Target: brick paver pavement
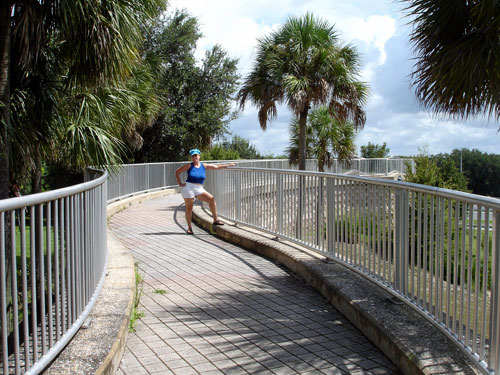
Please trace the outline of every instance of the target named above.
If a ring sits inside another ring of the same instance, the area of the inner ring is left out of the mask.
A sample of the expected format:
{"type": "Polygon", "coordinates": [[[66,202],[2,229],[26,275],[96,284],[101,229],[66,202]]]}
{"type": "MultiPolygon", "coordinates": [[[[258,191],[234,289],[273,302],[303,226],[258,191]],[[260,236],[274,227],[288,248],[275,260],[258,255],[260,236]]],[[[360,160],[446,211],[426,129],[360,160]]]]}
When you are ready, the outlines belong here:
{"type": "Polygon", "coordinates": [[[315,291],[284,268],[264,258],[222,241],[194,226],[194,235],[185,235],[184,205],[180,195],[172,195],[134,206],[113,216],[110,225],[112,232],[132,251],[144,280],[139,310],[145,314],[137,323],[136,332],[129,335],[118,375],[162,374],[349,374],[400,374],[389,360],[368,341],[365,337],[315,291]]]}

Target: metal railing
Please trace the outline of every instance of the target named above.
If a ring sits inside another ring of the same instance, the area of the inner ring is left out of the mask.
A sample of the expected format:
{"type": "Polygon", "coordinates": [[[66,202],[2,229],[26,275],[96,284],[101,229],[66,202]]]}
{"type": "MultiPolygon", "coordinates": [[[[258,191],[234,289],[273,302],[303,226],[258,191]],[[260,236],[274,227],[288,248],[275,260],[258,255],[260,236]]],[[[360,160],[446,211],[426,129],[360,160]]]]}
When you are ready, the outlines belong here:
{"type": "MultiPolygon", "coordinates": [[[[178,185],[175,179],[175,170],[190,161],[183,162],[171,162],[135,164],[130,164],[122,165],[117,172],[110,174],[108,188],[108,199],[111,201],[120,199],[127,196],[178,185]]],[[[325,171],[336,173],[344,173],[350,170],[356,170],[362,173],[381,174],[393,171],[404,174],[408,165],[413,168],[415,162],[411,159],[402,159],[386,158],[384,159],[353,159],[350,165],[334,160],[331,166],[325,171]]],[[[268,168],[277,169],[297,169],[297,166],[291,166],[287,159],[267,159],[265,160],[235,160],[240,167],[268,168]]],[[[309,158],[306,162],[306,170],[311,171],[317,171],[317,161],[309,158]]],[[[207,161],[207,163],[227,162],[229,161],[207,161]]]]}
{"type": "MultiPolygon", "coordinates": [[[[118,172],[109,176],[101,171],[88,171],[85,183],[49,192],[0,201],[0,363],[0,374],[20,373],[35,374],[43,370],[57,355],[71,339],[84,322],[96,300],[104,279],[107,259],[106,242],[106,203],[131,195],[176,185],[175,170],[186,162],[123,165],[118,172]]],[[[404,173],[405,163],[391,159],[370,160],[355,160],[349,168],[357,168],[360,172],[379,173],[395,170],[404,173]]],[[[269,168],[290,168],[288,160],[282,159],[267,160],[238,160],[239,166],[247,166],[269,168]]],[[[346,171],[348,167],[335,161],[329,170],[346,171]]],[[[317,167],[315,160],[307,160],[307,168],[314,171],[317,167]]]]}
{"type": "Polygon", "coordinates": [[[87,171],[87,182],[58,190],[0,201],[0,325],[1,333],[0,374],[36,374],[42,371],[66,345],[84,322],[96,300],[105,277],[107,260],[106,232],[107,172],[87,171]]]}
{"type": "Polygon", "coordinates": [[[220,216],[300,244],[327,257],[334,259],[369,278],[416,309],[453,340],[486,373],[500,374],[500,200],[464,193],[414,184],[335,174],[240,167],[207,172],[206,189],[215,195],[220,216]]]}

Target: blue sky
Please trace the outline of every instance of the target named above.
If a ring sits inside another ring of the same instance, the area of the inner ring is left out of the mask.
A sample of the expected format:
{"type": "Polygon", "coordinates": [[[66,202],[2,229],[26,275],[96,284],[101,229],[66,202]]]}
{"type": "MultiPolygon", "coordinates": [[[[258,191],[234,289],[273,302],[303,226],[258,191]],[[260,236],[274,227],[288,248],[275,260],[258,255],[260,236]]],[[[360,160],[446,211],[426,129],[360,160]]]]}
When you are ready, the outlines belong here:
{"type": "MultiPolygon", "coordinates": [[[[358,149],[369,142],[381,144],[386,142],[393,155],[416,155],[423,146],[432,154],[450,151],[455,148],[476,148],[487,153],[500,153],[498,123],[493,119],[478,118],[464,122],[429,113],[419,105],[410,86],[409,78],[413,63],[409,35],[411,28],[398,3],[392,0],[315,0],[311,1],[285,0],[210,0],[170,0],[170,9],[183,8],[198,18],[202,35],[197,47],[197,55],[201,60],[206,50],[219,43],[233,58],[238,58],[240,74],[244,77],[251,70],[257,38],[266,35],[284,23],[289,16],[301,16],[308,11],[334,24],[342,41],[354,45],[361,54],[362,72],[361,79],[371,86],[371,96],[366,107],[367,119],[365,127],[357,135],[356,142],[358,149]]],[[[269,124],[265,132],[260,129],[257,117],[257,109],[249,104],[239,118],[230,124],[232,134],[247,138],[262,153],[282,154],[288,145],[288,131],[291,114],[286,107],[278,107],[278,117],[269,124]]]]}

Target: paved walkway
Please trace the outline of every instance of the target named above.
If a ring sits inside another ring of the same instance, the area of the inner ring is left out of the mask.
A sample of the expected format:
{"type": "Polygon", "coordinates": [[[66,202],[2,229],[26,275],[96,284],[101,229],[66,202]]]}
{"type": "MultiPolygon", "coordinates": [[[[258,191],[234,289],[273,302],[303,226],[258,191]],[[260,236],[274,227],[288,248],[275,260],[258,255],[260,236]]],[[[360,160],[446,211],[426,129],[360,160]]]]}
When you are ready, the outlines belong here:
{"type": "Polygon", "coordinates": [[[139,310],[145,314],[137,323],[136,332],[129,335],[125,352],[117,375],[167,374],[288,374],[400,374],[387,358],[313,289],[273,262],[216,238],[195,226],[193,237],[185,234],[184,206],[181,196],[177,194],[145,202],[114,215],[111,220],[110,229],[133,253],[144,281],[139,310]]]}

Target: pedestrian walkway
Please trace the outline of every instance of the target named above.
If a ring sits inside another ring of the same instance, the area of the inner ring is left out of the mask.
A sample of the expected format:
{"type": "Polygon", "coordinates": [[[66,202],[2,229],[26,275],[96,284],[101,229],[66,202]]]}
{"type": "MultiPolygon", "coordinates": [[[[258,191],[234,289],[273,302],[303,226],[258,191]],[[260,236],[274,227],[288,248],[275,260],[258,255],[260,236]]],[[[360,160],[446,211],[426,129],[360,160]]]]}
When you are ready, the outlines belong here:
{"type": "Polygon", "coordinates": [[[389,360],[368,341],[365,337],[315,291],[284,268],[266,259],[223,241],[194,226],[194,235],[185,234],[184,206],[181,196],[176,194],[142,203],[114,215],[110,222],[110,229],[132,252],[144,281],[139,309],[144,315],[137,323],[135,333],[129,334],[126,348],[118,373],[122,375],[161,374],[348,374],[400,374],[389,360]]]}

